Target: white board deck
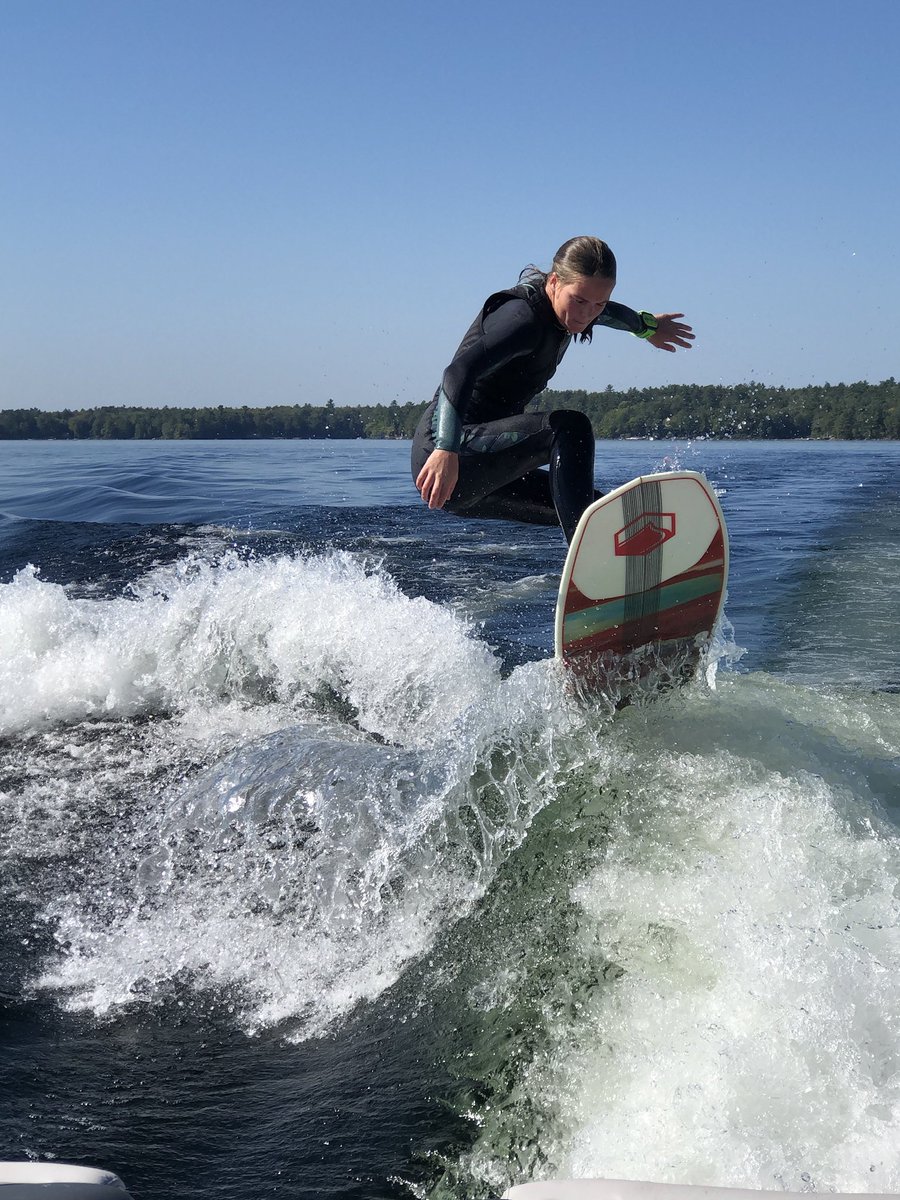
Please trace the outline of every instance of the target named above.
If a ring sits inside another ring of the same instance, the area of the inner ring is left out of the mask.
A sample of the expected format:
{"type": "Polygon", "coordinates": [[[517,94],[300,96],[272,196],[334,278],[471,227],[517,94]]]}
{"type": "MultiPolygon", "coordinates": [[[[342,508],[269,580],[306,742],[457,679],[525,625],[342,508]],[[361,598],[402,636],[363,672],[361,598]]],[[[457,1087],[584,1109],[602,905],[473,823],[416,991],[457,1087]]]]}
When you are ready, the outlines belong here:
{"type": "Polygon", "coordinates": [[[696,652],[709,638],[721,612],[728,572],[728,539],[724,518],[714,492],[703,476],[695,472],[683,471],[638,477],[595,502],[583,513],[569,550],[561,579],[556,613],[555,656],[577,672],[648,647],[662,653],[696,652]]]}

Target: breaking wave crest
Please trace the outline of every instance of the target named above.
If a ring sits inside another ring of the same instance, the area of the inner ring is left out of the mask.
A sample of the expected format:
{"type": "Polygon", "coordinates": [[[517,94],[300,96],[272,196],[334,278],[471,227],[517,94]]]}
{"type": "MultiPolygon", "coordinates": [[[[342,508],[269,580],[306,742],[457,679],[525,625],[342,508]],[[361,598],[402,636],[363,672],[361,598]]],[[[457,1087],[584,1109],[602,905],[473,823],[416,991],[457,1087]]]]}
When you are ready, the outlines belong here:
{"type": "Polygon", "coordinates": [[[43,913],[60,950],[39,981],[64,993],[68,1005],[105,1015],[125,1005],[163,1000],[179,984],[230,992],[248,1030],[289,1021],[296,1037],[320,1032],[362,999],[378,997],[447,925],[471,910],[534,816],[552,798],[555,763],[551,745],[567,709],[551,664],[532,664],[503,679],[495,657],[459,617],[425,600],[407,599],[387,576],[346,554],[250,561],[230,553],[214,563],[195,556],[152,572],[113,599],[76,598],[27,569],[4,589],[2,620],[10,635],[1,670],[27,684],[2,715],[7,736],[28,728],[28,780],[19,796],[19,846],[34,839],[68,865],[72,885],[46,902],[43,913]],[[101,745],[106,786],[97,790],[93,768],[101,745]]]}

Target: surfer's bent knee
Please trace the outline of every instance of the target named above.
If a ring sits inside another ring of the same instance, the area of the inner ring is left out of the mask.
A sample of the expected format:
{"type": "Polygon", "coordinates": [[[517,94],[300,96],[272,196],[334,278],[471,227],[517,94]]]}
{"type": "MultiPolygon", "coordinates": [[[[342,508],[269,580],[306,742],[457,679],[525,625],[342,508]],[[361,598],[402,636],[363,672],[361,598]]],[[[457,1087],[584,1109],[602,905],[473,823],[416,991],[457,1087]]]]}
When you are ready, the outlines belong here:
{"type": "Polygon", "coordinates": [[[584,413],[578,410],[563,410],[553,410],[549,415],[548,423],[556,435],[563,432],[576,436],[581,439],[593,439],[593,428],[590,418],[584,413]]]}

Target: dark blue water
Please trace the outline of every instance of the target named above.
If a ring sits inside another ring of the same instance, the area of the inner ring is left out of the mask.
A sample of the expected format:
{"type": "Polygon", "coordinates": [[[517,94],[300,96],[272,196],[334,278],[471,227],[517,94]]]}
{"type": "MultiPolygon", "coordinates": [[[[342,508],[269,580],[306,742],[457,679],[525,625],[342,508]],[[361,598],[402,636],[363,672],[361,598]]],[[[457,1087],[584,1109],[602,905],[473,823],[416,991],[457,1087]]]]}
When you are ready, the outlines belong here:
{"type": "Polygon", "coordinates": [[[724,652],[710,680],[617,716],[575,707],[551,666],[553,606],[564,547],[556,530],[453,519],[424,510],[408,480],[408,446],[396,443],[0,443],[0,1157],[55,1157],[114,1168],[137,1197],[489,1196],[515,1181],[558,1173],[773,1187],[890,1191],[900,1186],[894,1081],[900,1068],[896,814],[900,785],[900,501],[898,444],[601,443],[597,483],[606,490],[646,470],[703,469],[719,492],[733,542],[724,652]]]}

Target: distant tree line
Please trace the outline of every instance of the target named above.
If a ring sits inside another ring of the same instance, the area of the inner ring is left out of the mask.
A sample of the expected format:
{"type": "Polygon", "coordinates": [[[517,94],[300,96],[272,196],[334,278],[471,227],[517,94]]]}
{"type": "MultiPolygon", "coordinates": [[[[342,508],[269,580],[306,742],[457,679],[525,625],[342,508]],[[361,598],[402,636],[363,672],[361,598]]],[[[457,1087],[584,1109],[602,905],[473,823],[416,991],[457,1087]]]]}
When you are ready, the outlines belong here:
{"type": "Polygon", "coordinates": [[[562,407],[579,409],[589,415],[597,438],[649,437],[672,438],[794,439],[799,438],[850,440],[900,439],[900,384],[892,378],[880,383],[827,384],[796,389],[773,387],[756,382],[725,387],[713,385],[671,385],[660,388],[619,391],[608,388],[599,394],[582,391],[545,392],[535,403],[539,408],[562,407]]]}
{"type": "MultiPolygon", "coordinates": [[[[588,414],[597,437],[788,439],[900,439],[900,384],[892,378],[880,383],[827,384],[796,389],[751,383],[729,386],[677,384],[659,388],[602,391],[546,391],[532,404],[536,409],[575,408],[588,414]]],[[[0,440],[27,439],[241,439],[300,438],[304,439],[411,438],[423,407],[421,403],[338,407],[331,400],[324,406],[157,408],[103,407],[52,412],[34,409],[0,410],[0,440]]]]}
{"type": "Polygon", "coordinates": [[[253,407],[157,408],[107,406],[73,411],[46,412],[34,409],[0,411],[0,439],[256,439],[291,438],[308,439],[409,438],[423,408],[423,404],[355,406],[337,406],[330,400],[326,405],[253,407]]]}

